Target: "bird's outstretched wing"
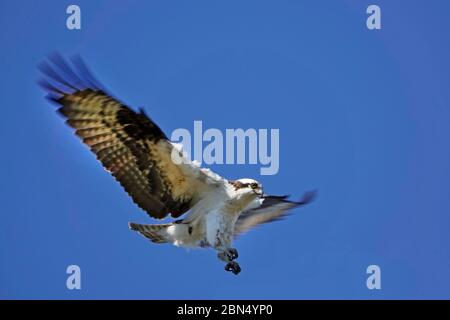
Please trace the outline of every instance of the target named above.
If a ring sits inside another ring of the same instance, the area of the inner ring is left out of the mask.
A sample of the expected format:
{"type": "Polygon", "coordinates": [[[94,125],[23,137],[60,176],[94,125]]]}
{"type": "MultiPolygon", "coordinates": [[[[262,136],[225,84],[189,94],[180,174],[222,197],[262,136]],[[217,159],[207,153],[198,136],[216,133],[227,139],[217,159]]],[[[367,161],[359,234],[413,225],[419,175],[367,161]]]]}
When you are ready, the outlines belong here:
{"type": "Polygon", "coordinates": [[[263,201],[260,207],[248,210],[241,213],[235,225],[235,237],[258,225],[278,220],[284,217],[291,209],[308,204],[317,196],[315,191],[310,192],[306,192],[300,201],[293,201],[287,200],[288,196],[265,196],[263,201]]]}
{"type": "Polygon", "coordinates": [[[170,214],[174,217],[178,217],[191,208],[199,199],[199,191],[211,176],[205,169],[201,169],[191,163],[178,165],[171,158],[174,147],[163,132],[143,111],[136,112],[106,92],[87,69],[80,58],[74,58],[70,64],[58,54],[52,54],[48,60],[41,63],[39,67],[45,77],[38,82],[48,93],[47,97],[59,106],[58,112],[66,118],[67,124],[76,130],[75,132],[96,156],[103,165],[123,187],[137,205],[144,210],[152,217],[161,219],[170,214]]]}

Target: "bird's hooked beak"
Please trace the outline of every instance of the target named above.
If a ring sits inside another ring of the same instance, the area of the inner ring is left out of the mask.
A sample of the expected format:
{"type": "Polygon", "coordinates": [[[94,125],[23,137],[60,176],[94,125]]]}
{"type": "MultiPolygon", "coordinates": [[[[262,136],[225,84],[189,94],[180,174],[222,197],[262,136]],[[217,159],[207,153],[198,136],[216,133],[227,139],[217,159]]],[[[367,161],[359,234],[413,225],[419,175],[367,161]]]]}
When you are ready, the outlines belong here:
{"type": "Polygon", "coordinates": [[[257,189],[252,191],[260,198],[264,198],[265,196],[262,189],[260,188],[257,189]]]}

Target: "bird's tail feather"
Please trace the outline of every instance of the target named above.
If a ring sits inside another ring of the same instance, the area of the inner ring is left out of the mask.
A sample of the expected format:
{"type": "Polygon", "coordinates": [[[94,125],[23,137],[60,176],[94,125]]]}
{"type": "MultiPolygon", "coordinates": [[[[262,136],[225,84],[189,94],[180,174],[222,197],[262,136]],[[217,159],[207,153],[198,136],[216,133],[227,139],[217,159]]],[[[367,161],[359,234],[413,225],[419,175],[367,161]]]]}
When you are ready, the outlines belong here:
{"type": "Polygon", "coordinates": [[[167,232],[167,228],[173,224],[143,224],[129,223],[130,229],[138,232],[142,235],[150,240],[155,243],[166,243],[170,242],[169,236],[167,232]]]}

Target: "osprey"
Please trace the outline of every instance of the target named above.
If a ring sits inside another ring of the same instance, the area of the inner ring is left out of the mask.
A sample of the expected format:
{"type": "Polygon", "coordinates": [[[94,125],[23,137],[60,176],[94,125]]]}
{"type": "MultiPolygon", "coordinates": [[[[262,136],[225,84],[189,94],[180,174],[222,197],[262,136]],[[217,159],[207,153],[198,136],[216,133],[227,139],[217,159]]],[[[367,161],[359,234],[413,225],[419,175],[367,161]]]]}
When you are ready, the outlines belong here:
{"type": "Polygon", "coordinates": [[[260,224],[280,219],[291,209],[307,204],[313,199],[315,192],[307,192],[300,201],[290,201],[287,196],[264,195],[261,183],[251,179],[228,180],[186,158],[179,145],[171,143],[162,130],[141,110],[136,112],[108,93],[96,80],[79,57],[75,57],[70,64],[58,54],[54,54],[38,66],[45,76],[38,82],[48,93],[47,98],[57,104],[59,113],[66,118],[67,123],[91,150],[102,164],[122,186],[136,204],[153,218],[162,219],[168,216],[175,218],[183,217],[170,223],[160,224],[145,224],[129,223],[129,227],[155,243],[171,243],[177,246],[206,248],[211,247],[217,251],[218,258],[226,263],[225,270],[238,274],[242,270],[237,262],[238,252],[232,245],[237,236],[260,224]],[[174,161],[174,155],[180,158],[184,161],[174,161]]]}

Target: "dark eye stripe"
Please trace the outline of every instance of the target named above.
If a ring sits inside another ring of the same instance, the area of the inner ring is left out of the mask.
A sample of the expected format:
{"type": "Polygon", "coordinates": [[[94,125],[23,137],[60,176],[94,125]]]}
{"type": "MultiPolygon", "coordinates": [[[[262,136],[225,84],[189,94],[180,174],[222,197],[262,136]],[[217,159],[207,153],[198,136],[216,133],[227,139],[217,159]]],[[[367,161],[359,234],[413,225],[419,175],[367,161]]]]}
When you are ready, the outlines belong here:
{"type": "Polygon", "coordinates": [[[249,187],[253,189],[260,187],[258,183],[244,183],[237,181],[229,181],[229,183],[230,183],[234,186],[236,190],[243,188],[245,188],[249,187]]]}

